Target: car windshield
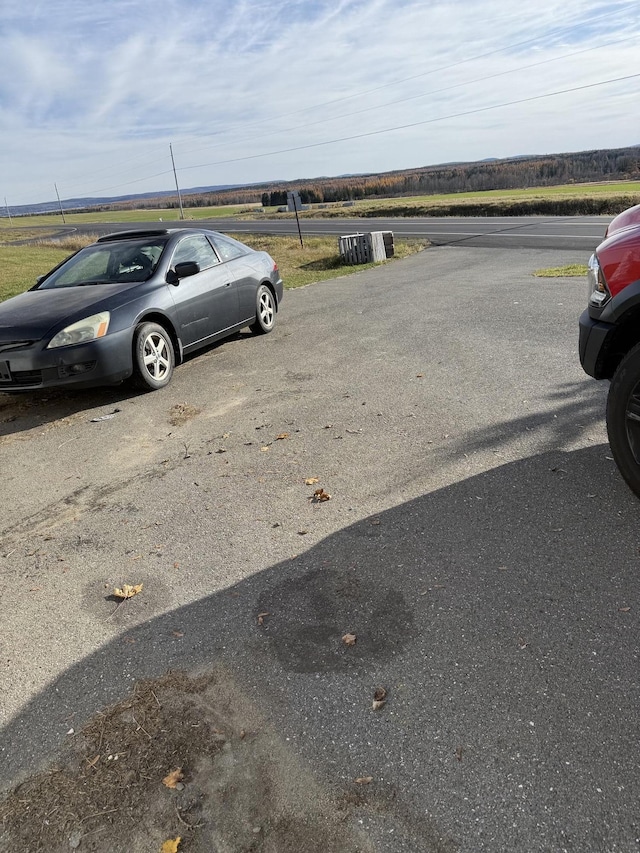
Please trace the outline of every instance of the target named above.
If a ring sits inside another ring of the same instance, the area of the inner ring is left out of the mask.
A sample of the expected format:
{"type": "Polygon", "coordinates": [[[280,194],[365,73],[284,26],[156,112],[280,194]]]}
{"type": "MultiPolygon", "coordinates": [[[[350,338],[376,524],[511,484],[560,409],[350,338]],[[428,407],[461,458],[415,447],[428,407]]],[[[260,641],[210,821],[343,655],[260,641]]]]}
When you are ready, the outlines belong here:
{"type": "Polygon", "coordinates": [[[166,237],[153,239],[117,241],[94,244],[75,254],[37,285],[37,289],[45,289],[92,285],[142,282],[148,279],[154,272],[165,245],[166,237]]]}

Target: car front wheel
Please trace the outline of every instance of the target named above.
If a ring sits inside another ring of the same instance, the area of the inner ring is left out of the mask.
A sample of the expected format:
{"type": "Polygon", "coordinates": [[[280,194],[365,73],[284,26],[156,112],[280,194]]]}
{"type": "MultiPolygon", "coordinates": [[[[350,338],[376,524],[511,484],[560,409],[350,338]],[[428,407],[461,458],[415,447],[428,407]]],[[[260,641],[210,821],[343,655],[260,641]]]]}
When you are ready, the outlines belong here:
{"type": "Polygon", "coordinates": [[[265,285],[261,285],[257,290],[256,299],[256,317],[254,322],[250,327],[251,331],[257,334],[265,334],[271,332],[275,324],[276,310],[276,304],[274,296],[269,287],[265,285]]]}
{"type": "Polygon", "coordinates": [[[161,326],[151,322],[141,324],[136,330],[134,337],[134,384],[143,390],[156,390],[166,386],[170,381],[173,373],[175,362],[174,348],[169,333],[161,326]]]}
{"type": "Polygon", "coordinates": [[[629,352],[620,363],[613,377],[608,395],[606,420],[609,440],[614,459],[624,479],[635,494],[640,498],[640,343],[629,352]]]}

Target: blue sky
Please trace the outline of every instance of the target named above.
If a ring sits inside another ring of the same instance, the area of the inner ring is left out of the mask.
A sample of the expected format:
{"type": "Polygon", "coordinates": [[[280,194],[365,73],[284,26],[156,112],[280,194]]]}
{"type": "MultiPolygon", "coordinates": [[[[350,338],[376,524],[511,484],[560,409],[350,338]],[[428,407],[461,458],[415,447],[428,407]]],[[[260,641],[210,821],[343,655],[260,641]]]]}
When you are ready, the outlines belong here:
{"type": "Polygon", "coordinates": [[[63,198],[167,190],[174,186],[169,150],[172,142],[180,185],[186,187],[393,170],[446,162],[624,146],[640,143],[640,6],[636,0],[516,3],[501,0],[101,0],[2,0],[0,7],[0,203],[30,204],[55,198],[54,182],[63,198]]]}

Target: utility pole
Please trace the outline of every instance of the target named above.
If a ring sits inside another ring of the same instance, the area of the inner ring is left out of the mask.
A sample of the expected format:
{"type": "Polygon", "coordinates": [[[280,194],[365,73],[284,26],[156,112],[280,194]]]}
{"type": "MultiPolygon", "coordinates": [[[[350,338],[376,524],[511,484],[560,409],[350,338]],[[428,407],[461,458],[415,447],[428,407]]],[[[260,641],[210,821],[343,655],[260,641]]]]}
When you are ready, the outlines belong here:
{"type": "Polygon", "coordinates": [[[178,196],[180,211],[180,219],[184,221],[184,216],[181,195],[178,183],[174,157],[172,148],[172,144],[170,142],[170,151],[175,181],[178,196]]]}
{"type": "Polygon", "coordinates": [[[55,182],[54,185],[62,217],[63,223],[66,224],[66,222],[63,208],[61,202],[58,190],[57,185],[55,182]]]}
{"type": "Polygon", "coordinates": [[[11,226],[12,224],[12,220],[11,215],[7,201],[6,197],[4,197],[5,206],[9,220],[11,226]]]}

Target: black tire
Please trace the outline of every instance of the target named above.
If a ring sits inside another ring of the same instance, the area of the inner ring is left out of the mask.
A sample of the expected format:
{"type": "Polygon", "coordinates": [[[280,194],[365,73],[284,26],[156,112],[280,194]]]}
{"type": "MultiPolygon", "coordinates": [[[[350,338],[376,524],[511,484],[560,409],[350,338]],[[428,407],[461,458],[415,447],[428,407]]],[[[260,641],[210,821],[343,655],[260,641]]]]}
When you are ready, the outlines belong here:
{"type": "Polygon", "coordinates": [[[140,389],[150,391],[165,387],[171,380],[175,364],[175,356],[173,344],[169,333],[161,326],[155,323],[148,322],[140,325],[135,331],[133,349],[134,372],[133,377],[134,384],[140,389]]]}
{"type": "Polygon", "coordinates": [[[640,498],[640,344],[629,351],[620,363],[613,377],[608,395],[606,419],[609,441],[614,459],[624,479],[635,494],[640,498]]]}
{"type": "Polygon", "coordinates": [[[256,317],[254,323],[249,327],[254,334],[265,334],[270,332],[274,329],[277,308],[275,298],[270,288],[265,285],[261,285],[258,289],[256,295],[256,317]]]}

